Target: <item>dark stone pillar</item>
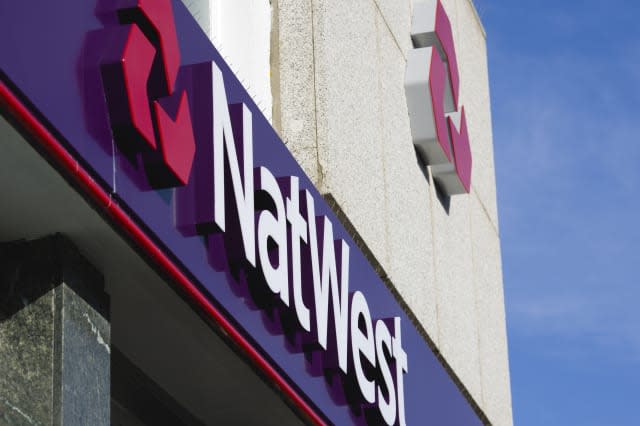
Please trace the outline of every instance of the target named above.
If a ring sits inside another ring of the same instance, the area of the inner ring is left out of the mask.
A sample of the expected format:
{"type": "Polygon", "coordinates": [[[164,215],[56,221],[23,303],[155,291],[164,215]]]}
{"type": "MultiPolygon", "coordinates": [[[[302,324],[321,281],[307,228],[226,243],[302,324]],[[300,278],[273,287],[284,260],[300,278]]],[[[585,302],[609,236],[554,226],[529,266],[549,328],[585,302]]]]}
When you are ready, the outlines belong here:
{"type": "Polygon", "coordinates": [[[36,240],[0,243],[0,424],[23,425],[108,425],[110,421],[110,343],[109,300],[104,290],[103,279],[100,273],[84,259],[72,243],[60,234],[36,240]]]}

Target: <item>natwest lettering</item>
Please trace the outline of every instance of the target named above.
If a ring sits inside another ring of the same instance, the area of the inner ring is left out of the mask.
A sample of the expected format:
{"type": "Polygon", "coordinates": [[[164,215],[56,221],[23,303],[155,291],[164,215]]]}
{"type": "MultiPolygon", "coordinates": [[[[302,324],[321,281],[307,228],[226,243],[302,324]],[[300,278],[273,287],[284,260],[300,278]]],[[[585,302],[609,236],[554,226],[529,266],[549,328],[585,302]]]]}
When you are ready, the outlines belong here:
{"type": "MultiPolygon", "coordinates": [[[[336,359],[339,370],[345,375],[354,374],[364,402],[377,405],[380,413],[387,424],[404,424],[404,401],[403,376],[407,371],[407,358],[402,349],[400,319],[392,319],[393,337],[385,320],[377,320],[374,333],[370,311],[364,294],[357,290],[349,301],[349,261],[350,247],[345,240],[335,239],[331,220],[325,216],[316,216],[314,197],[310,191],[299,187],[299,179],[293,176],[276,179],[266,167],[257,167],[252,175],[247,172],[254,166],[251,154],[253,140],[245,123],[251,123],[250,112],[243,106],[243,119],[233,126],[229,115],[219,110],[226,102],[222,75],[213,64],[213,91],[214,127],[226,129],[227,134],[214,130],[214,146],[222,146],[223,142],[215,138],[225,139],[225,162],[214,158],[214,180],[215,204],[224,203],[230,191],[236,200],[235,209],[248,262],[262,271],[268,288],[286,306],[294,309],[301,332],[309,332],[323,350],[334,348],[335,354],[325,354],[324,359],[336,359]],[[254,216],[254,194],[250,190],[255,183],[255,192],[263,192],[271,202],[271,207],[255,212],[256,221],[247,219],[254,216]],[[307,252],[310,262],[311,282],[302,282],[302,252],[307,252]],[[226,174],[237,177],[226,184],[222,177],[226,174]],[[253,247],[257,247],[256,265],[252,263],[253,247]],[[376,368],[380,373],[368,377],[366,372],[376,368]],[[313,295],[313,300],[304,301],[304,293],[313,295]],[[246,243],[253,235],[257,240],[257,244],[246,243]],[[349,371],[348,357],[352,359],[353,371],[349,371]],[[244,172],[244,179],[240,179],[240,163],[244,172]],[[368,364],[368,369],[362,366],[363,357],[368,364]],[[305,286],[313,287],[311,292],[303,290],[305,286]],[[360,327],[361,321],[366,325],[364,331],[360,327]],[[394,371],[390,371],[390,364],[396,365],[394,371]],[[254,182],[250,183],[250,176],[254,176],[254,182]],[[375,375],[381,377],[376,383],[375,375]]],[[[216,208],[217,224],[226,223],[226,210],[216,208]]],[[[223,149],[214,149],[214,155],[223,156],[223,149]]],[[[324,366],[329,369],[334,366],[329,362],[324,366]]]]}
{"type": "MultiPolygon", "coordinates": [[[[301,186],[299,176],[275,176],[268,167],[254,165],[254,134],[252,111],[246,104],[229,104],[223,74],[216,63],[210,64],[210,99],[202,103],[192,101],[193,92],[178,85],[176,29],[163,27],[173,24],[170,1],[131,0],[132,6],[122,11],[122,43],[118,60],[105,63],[103,73],[111,115],[111,123],[116,141],[134,164],[142,161],[150,186],[154,188],[178,187],[174,198],[175,224],[186,236],[207,240],[215,268],[220,266],[222,258],[234,276],[243,277],[251,291],[245,297],[274,321],[273,331],[285,334],[297,351],[302,351],[318,373],[334,383],[342,383],[342,395],[333,395],[336,401],[349,404],[355,415],[372,422],[404,425],[404,376],[408,371],[407,356],[402,347],[402,329],[399,317],[375,318],[375,307],[370,307],[363,291],[350,291],[351,248],[348,242],[336,236],[331,218],[317,214],[315,191],[301,186]],[[208,122],[207,141],[199,140],[197,154],[192,117],[201,125],[208,122]],[[144,34],[142,28],[149,29],[149,22],[155,30],[156,35],[144,34]],[[207,105],[201,110],[192,110],[189,105],[207,105]],[[192,163],[196,154],[203,161],[192,163]],[[154,86],[157,76],[163,84],[154,86]],[[163,75],[153,75],[161,69],[163,75]]],[[[207,87],[197,87],[199,97],[207,87]]]]}
{"type": "MultiPolygon", "coordinates": [[[[299,333],[305,333],[305,350],[322,351],[322,368],[331,371],[336,367],[344,377],[355,376],[361,402],[348,399],[349,404],[359,404],[364,413],[370,404],[376,404],[379,414],[387,424],[404,424],[404,399],[403,376],[408,370],[407,358],[402,348],[400,318],[377,319],[375,330],[365,295],[358,290],[349,298],[349,273],[350,245],[344,240],[335,238],[332,221],[326,216],[316,216],[314,194],[299,186],[299,178],[295,176],[275,177],[267,167],[254,167],[251,111],[244,105],[228,106],[222,74],[216,64],[212,64],[213,130],[213,165],[214,219],[219,233],[237,232],[229,239],[242,241],[245,269],[259,271],[263,284],[278,301],[279,309],[294,310],[299,333]],[[234,230],[226,228],[229,221],[239,224],[234,230]],[[304,271],[305,267],[311,271],[308,275],[304,271]]],[[[212,185],[198,185],[209,189],[212,185]]],[[[195,228],[203,223],[193,223],[195,228]]]]}

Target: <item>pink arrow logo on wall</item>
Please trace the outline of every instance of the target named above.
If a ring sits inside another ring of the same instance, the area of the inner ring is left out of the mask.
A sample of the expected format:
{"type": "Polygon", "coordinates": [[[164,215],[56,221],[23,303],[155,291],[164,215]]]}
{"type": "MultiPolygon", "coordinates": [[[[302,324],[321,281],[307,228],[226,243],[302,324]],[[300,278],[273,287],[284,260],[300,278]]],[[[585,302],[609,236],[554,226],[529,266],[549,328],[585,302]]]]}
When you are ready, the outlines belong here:
{"type": "Polygon", "coordinates": [[[405,85],[413,142],[420,156],[431,169],[435,180],[448,195],[470,193],[472,160],[464,106],[459,104],[459,93],[460,83],[457,60],[451,24],[440,0],[432,0],[425,3],[416,4],[412,27],[412,40],[414,48],[408,54],[405,85]]]}

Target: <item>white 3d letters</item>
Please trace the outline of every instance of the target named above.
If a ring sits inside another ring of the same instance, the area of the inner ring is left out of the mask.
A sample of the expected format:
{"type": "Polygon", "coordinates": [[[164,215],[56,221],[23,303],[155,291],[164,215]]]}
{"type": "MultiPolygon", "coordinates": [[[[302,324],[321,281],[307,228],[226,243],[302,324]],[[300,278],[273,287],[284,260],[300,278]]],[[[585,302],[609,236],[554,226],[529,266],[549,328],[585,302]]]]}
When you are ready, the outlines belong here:
{"type": "MultiPolygon", "coordinates": [[[[356,383],[363,407],[377,407],[380,416],[387,425],[405,425],[403,376],[408,370],[407,356],[402,347],[400,317],[374,320],[364,293],[356,290],[349,298],[350,246],[344,239],[335,239],[333,222],[325,215],[316,216],[314,195],[308,190],[300,187],[300,179],[296,176],[275,176],[267,167],[261,166],[254,170],[252,115],[244,104],[228,106],[222,72],[214,63],[212,69],[213,93],[213,137],[214,221],[220,231],[229,233],[229,218],[238,225],[245,257],[250,266],[261,271],[269,291],[280,300],[281,309],[294,309],[302,333],[306,334],[303,345],[309,350],[333,351],[321,357],[322,367],[334,374],[353,374],[356,379],[345,383],[356,383]],[[263,202],[256,206],[254,188],[263,202]],[[387,324],[393,320],[393,336],[387,324]],[[308,338],[315,340],[309,349],[308,338]],[[303,259],[310,263],[304,266],[303,259]]],[[[233,244],[236,234],[224,239],[233,244]]]]}

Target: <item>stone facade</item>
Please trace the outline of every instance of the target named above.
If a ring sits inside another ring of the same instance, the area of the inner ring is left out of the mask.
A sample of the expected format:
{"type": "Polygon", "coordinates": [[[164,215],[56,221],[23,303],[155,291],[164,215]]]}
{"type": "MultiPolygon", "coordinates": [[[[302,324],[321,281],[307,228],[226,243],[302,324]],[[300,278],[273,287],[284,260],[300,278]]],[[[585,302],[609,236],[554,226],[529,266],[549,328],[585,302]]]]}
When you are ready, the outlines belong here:
{"type": "Polygon", "coordinates": [[[461,80],[460,101],[465,105],[473,159],[472,189],[469,195],[442,196],[436,188],[430,173],[418,165],[413,147],[403,84],[407,52],[411,48],[410,31],[413,4],[408,0],[356,0],[347,2],[336,0],[274,0],[271,63],[274,111],[273,122],[286,144],[322,193],[327,194],[348,219],[379,265],[451,369],[492,424],[512,425],[511,403],[495,179],[485,33],[471,0],[443,0],[443,5],[452,23],[461,80]]]}

